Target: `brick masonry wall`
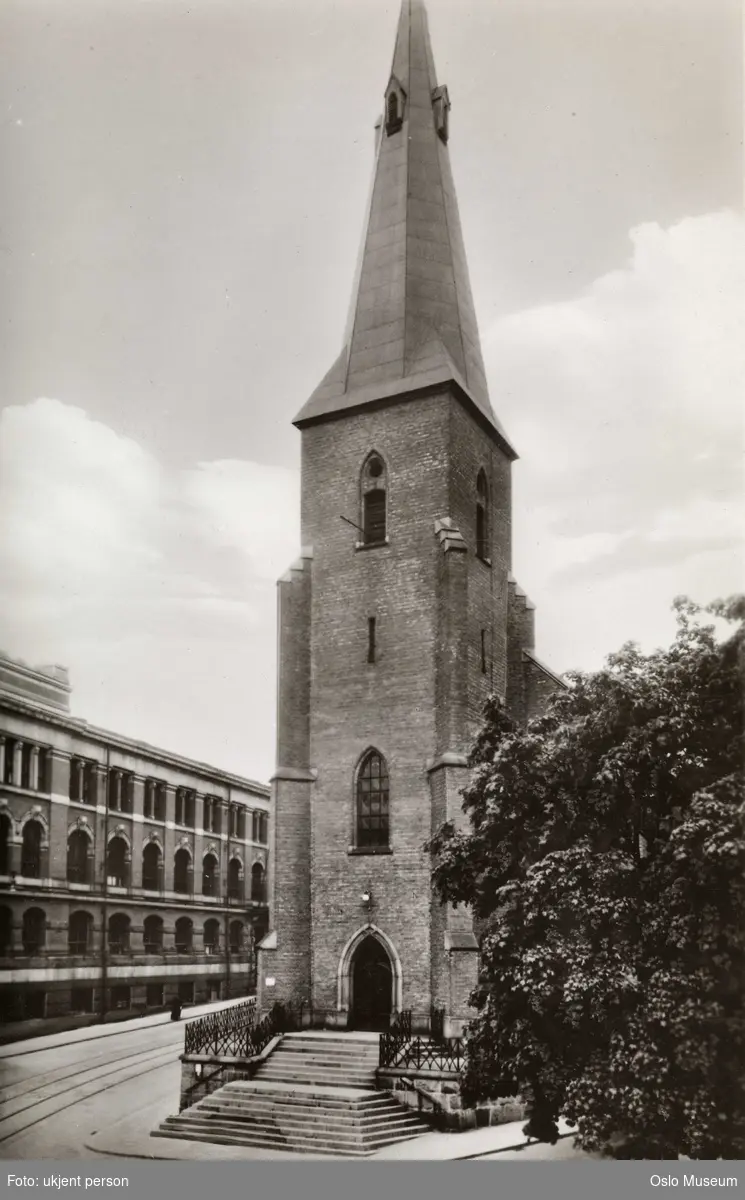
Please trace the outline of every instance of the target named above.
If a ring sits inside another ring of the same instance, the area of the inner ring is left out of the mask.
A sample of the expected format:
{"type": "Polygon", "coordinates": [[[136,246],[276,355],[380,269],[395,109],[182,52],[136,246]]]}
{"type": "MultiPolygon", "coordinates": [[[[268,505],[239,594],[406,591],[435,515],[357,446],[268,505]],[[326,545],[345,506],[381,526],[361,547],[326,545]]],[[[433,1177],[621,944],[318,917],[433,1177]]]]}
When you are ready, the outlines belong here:
{"type": "Polygon", "coordinates": [[[506,631],[507,615],[507,580],[511,559],[511,462],[471,415],[456,400],[451,400],[451,439],[450,514],[463,535],[469,548],[468,561],[468,673],[469,743],[473,740],[481,721],[484,704],[491,691],[504,696],[506,689],[507,661],[506,631]],[[476,481],[481,468],[487,476],[489,499],[488,527],[491,566],[476,556],[476,481]],[[481,668],[481,629],[486,630],[486,673],[481,668]]]}
{"type": "Polygon", "coordinates": [[[543,670],[541,666],[533,660],[526,658],[524,664],[526,716],[530,719],[544,710],[548,701],[552,695],[561,690],[561,686],[553,675],[543,670]]]}
{"type": "Polygon", "coordinates": [[[430,832],[430,794],[426,767],[435,745],[434,697],[437,547],[433,521],[448,513],[449,403],[445,395],[357,415],[307,429],[303,435],[302,541],[314,545],[312,638],[311,761],[319,772],[313,795],[312,882],[314,1007],[337,1007],[337,968],[348,938],[371,920],[395,945],[403,966],[403,1007],[427,1012],[430,1000],[429,859],[421,850],[430,832]],[[356,768],[364,751],[373,745],[386,757],[390,775],[392,855],[350,855],[354,834],[354,789],[356,768]],[[359,479],[364,460],[376,449],[387,464],[389,546],[355,551],[356,534],[339,516],[359,521],[359,479]],[[368,617],[377,620],[377,662],[366,663],[368,617]],[[374,905],[368,914],[359,898],[370,886],[374,905]]]}
{"type": "MultiPolygon", "coordinates": [[[[432,905],[429,857],[422,848],[433,827],[433,798],[427,768],[437,753],[446,749],[467,754],[490,684],[504,691],[506,684],[506,581],[509,562],[509,462],[488,436],[449,394],[442,393],[373,411],[367,410],[304,429],[302,451],[302,544],[313,547],[310,632],[310,708],[308,765],[317,772],[316,782],[307,784],[310,808],[310,972],[315,1010],[336,1009],[338,967],[343,950],[354,934],[373,922],[394,944],[403,966],[403,1007],[427,1012],[433,992],[452,994],[442,937],[448,918],[432,905]],[[390,774],[391,854],[354,854],[355,774],[364,752],[373,746],[385,756],[390,774]],[[341,518],[360,524],[360,472],[373,449],[382,456],[387,470],[388,545],[357,550],[358,533],[341,518]],[[483,466],[490,482],[491,568],[475,558],[476,477],[483,466]],[[436,519],[450,516],[466,538],[469,553],[444,555],[433,530],[436,519]],[[367,664],[368,618],[376,617],[376,662],[367,664]],[[482,673],[480,629],[490,629],[488,673],[482,673]],[[443,630],[449,647],[459,648],[443,670],[443,630]],[[369,911],[360,898],[369,888],[374,901],[369,911]]],[[[275,791],[276,839],[275,911],[281,911],[281,876],[304,882],[301,800],[290,800],[289,782],[275,791]]],[[[299,906],[275,922],[279,937],[276,969],[278,985],[284,952],[301,957],[306,934],[299,906]]],[[[281,700],[279,747],[297,746],[304,717],[281,700]]]]}

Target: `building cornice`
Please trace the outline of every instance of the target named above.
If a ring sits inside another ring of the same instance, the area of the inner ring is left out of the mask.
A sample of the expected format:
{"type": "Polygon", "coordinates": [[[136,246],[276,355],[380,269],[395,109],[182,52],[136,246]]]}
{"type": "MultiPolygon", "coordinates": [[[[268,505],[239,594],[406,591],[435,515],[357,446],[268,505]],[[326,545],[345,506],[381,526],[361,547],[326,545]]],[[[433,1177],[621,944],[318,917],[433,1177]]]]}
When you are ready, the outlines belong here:
{"type": "Polygon", "coordinates": [[[0,711],[32,719],[107,747],[131,754],[215,781],[242,788],[266,799],[271,794],[268,786],[197,760],[192,760],[182,755],[153,746],[141,740],[130,738],[90,724],[83,719],[60,713],[9,693],[0,692],[0,711]]]}

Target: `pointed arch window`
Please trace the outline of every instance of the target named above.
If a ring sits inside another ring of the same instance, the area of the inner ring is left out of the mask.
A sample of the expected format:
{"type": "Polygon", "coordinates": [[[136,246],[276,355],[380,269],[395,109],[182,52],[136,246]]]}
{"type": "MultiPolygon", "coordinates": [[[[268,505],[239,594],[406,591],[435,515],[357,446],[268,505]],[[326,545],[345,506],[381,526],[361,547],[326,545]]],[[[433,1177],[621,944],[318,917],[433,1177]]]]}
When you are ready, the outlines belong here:
{"type": "Polygon", "coordinates": [[[489,501],[487,480],[485,471],[481,469],[478,474],[477,480],[476,515],[476,552],[479,558],[490,563],[489,501]]]}
{"type": "Polygon", "coordinates": [[[385,100],[385,125],[386,133],[389,137],[400,130],[403,124],[405,97],[405,91],[397,78],[393,76],[390,81],[385,100]]]}
{"type": "Polygon", "coordinates": [[[360,849],[382,849],[389,847],[389,779],[387,766],[383,757],[375,750],[367,753],[360,765],[356,785],[356,846],[360,849]]]}
{"type": "Polygon", "coordinates": [[[361,478],[361,523],[364,545],[368,546],[385,544],[387,536],[387,474],[384,462],[379,454],[374,453],[369,456],[364,465],[361,478]]]}

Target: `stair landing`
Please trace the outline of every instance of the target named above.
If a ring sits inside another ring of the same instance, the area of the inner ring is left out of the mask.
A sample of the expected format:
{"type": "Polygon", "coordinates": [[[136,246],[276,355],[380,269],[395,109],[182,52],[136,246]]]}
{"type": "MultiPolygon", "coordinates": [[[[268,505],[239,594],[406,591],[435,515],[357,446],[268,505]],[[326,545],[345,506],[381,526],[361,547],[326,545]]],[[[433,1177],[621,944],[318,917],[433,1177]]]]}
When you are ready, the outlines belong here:
{"type": "Polygon", "coordinates": [[[225,1085],[190,1108],[162,1123],[152,1136],[174,1138],[309,1154],[327,1154],[346,1157],[367,1157],[386,1146],[394,1145],[430,1131],[420,1117],[375,1086],[379,1036],[376,1032],[310,1031],[286,1034],[250,1081],[236,1081],[225,1085]]]}

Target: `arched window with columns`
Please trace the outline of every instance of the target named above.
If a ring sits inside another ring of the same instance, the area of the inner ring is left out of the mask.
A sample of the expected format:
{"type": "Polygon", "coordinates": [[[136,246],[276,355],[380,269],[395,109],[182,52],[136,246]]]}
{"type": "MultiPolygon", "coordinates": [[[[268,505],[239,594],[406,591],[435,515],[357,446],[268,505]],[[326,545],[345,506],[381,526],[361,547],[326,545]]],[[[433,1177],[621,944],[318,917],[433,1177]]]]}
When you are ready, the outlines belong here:
{"type": "Polygon", "coordinates": [[[123,836],[115,835],[110,840],[107,849],[107,858],[106,869],[108,886],[127,887],[129,882],[129,847],[123,836]]]}
{"type": "Polygon", "coordinates": [[[9,875],[11,868],[12,821],[8,813],[2,812],[0,815],[0,875],[9,875]]]}
{"type": "Polygon", "coordinates": [[[215,855],[210,851],[204,855],[203,861],[202,884],[202,891],[203,895],[212,897],[218,895],[218,861],[215,855]]]}
{"type": "Polygon", "coordinates": [[[22,937],[24,952],[30,955],[41,953],[45,947],[46,935],[46,916],[43,910],[39,908],[33,907],[26,910],[23,915],[22,937]]]}
{"type": "Polygon", "coordinates": [[[244,953],[246,949],[245,940],[245,928],[243,922],[238,920],[230,921],[229,932],[229,940],[230,952],[234,954],[244,953]]]}
{"type": "Polygon", "coordinates": [[[235,856],[230,859],[228,866],[228,898],[232,900],[239,901],[243,900],[244,895],[243,880],[243,867],[241,861],[235,856]]]}
{"type": "Polygon", "coordinates": [[[79,956],[89,954],[92,949],[93,927],[93,918],[88,912],[80,910],[71,914],[68,927],[68,946],[70,954],[79,956]]]}
{"type": "Polygon", "coordinates": [[[256,903],[266,903],[266,874],[263,865],[257,861],[252,867],[251,878],[251,900],[256,903]]]}
{"type": "Polygon", "coordinates": [[[191,890],[191,866],[192,862],[189,850],[184,847],[180,847],[176,852],[174,858],[174,879],[173,881],[174,891],[179,894],[189,894],[191,890]]]}
{"type": "Polygon", "coordinates": [[[22,838],[21,867],[21,875],[26,878],[41,878],[41,852],[44,839],[44,827],[38,819],[30,819],[24,824],[22,838]]]}
{"type": "Polygon", "coordinates": [[[90,864],[91,860],[89,855],[90,841],[88,834],[81,828],[76,828],[68,835],[67,858],[67,879],[69,883],[84,884],[90,884],[90,864]]]}
{"type": "Polygon", "coordinates": [[[130,935],[131,927],[130,918],[124,913],[115,913],[109,918],[108,927],[108,937],[109,949],[112,954],[127,954],[130,949],[130,935]]]}
{"type": "Polygon", "coordinates": [[[143,926],[143,939],[145,952],[150,954],[161,953],[163,949],[163,921],[161,917],[157,915],[151,915],[146,917],[143,926]]]}
{"type": "Polygon", "coordinates": [[[205,922],[203,931],[204,947],[205,953],[213,955],[219,953],[220,929],[218,919],[211,918],[205,922]]]}
{"type": "Polygon", "coordinates": [[[162,856],[159,844],[155,840],[151,840],[144,847],[142,857],[142,886],[144,890],[155,891],[160,891],[162,887],[162,856]]]}
{"type": "Polygon", "coordinates": [[[175,948],[178,953],[188,953],[192,951],[193,945],[193,922],[187,917],[180,917],[175,924],[175,948]]]}
{"type": "Polygon", "coordinates": [[[4,906],[0,908],[0,958],[7,957],[12,953],[13,943],[12,928],[13,930],[13,915],[10,908],[4,906]]]}

